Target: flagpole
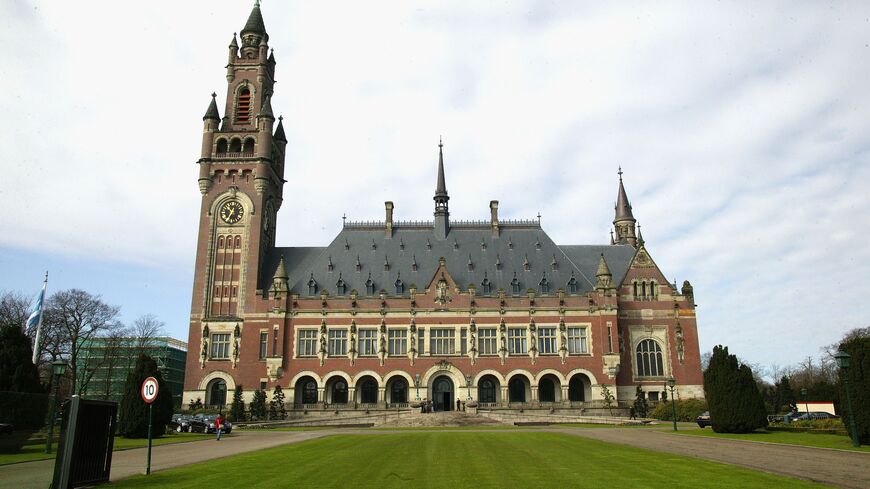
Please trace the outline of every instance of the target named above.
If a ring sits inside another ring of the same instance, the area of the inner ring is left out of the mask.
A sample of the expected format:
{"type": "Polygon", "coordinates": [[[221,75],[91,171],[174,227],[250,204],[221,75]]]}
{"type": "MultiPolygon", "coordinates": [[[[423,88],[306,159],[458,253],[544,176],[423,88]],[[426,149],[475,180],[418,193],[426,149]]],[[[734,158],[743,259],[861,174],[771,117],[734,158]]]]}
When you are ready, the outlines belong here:
{"type": "Polygon", "coordinates": [[[34,365],[38,365],[40,339],[41,333],[41,329],[43,317],[45,293],[46,292],[48,277],[48,272],[46,270],[44,282],[39,301],[38,303],[39,313],[33,349],[33,356],[32,361],[34,365]]]}

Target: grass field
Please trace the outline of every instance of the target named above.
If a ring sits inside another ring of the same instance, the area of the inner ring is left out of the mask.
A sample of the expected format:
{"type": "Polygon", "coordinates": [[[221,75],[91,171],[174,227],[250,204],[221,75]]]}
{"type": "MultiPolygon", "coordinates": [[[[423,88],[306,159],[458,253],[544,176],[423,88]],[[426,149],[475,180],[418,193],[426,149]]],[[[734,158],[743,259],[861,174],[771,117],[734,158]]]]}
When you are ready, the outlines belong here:
{"type": "MultiPolygon", "coordinates": [[[[13,454],[0,454],[0,465],[30,461],[48,459],[54,459],[56,455],[57,443],[53,443],[51,453],[47,454],[43,452],[45,447],[44,442],[40,444],[28,445],[23,446],[20,452],[13,454]]],[[[172,433],[153,440],[152,445],[155,446],[168,444],[202,440],[215,437],[212,435],[206,435],[195,433],[172,433]]],[[[147,439],[127,439],[120,437],[116,437],[113,446],[113,451],[122,450],[147,446],[147,439]]]]}
{"type": "Polygon", "coordinates": [[[805,446],[870,452],[870,446],[853,447],[849,437],[840,435],[805,433],[798,432],[764,431],[759,431],[743,434],[717,433],[709,429],[698,429],[677,432],[682,435],[703,436],[710,437],[773,443],[787,444],[805,446]]]}
{"type": "Polygon", "coordinates": [[[712,462],[605,443],[564,434],[537,432],[513,433],[508,432],[488,433],[397,433],[388,435],[341,435],[249,453],[123,480],[110,485],[119,488],[158,487],[165,488],[220,487],[272,488],[279,487],[332,487],[421,488],[593,487],[778,488],[827,487],[821,485],[712,462]]]}

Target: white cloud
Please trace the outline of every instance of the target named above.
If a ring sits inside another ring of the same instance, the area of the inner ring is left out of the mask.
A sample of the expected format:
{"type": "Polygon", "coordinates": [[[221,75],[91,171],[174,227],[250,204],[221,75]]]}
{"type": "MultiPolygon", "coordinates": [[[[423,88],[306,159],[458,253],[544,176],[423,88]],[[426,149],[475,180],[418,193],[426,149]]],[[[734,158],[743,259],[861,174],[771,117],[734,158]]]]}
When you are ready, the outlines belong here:
{"type": "MultiPolygon", "coordinates": [[[[489,199],[499,199],[504,217],[530,217],[541,210],[546,230],[560,243],[602,243],[608,239],[618,164],[624,167],[627,188],[651,251],[668,276],[692,280],[699,300],[702,349],[721,342],[752,361],[792,363],[853,327],[866,325],[869,311],[860,285],[870,269],[863,233],[870,228],[867,191],[870,132],[868,9],[863,3],[807,4],[640,3],[620,6],[528,2],[488,3],[420,2],[267,2],[262,8],[278,62],[274,109],[284,115],[289,140],[286,201],[278,220],[280,245],[327,244],[340,227],[342,212],[354,219],[381,218],[384,200],[394,200],[398,219],[424,219],[431,216],[438,135],[443,135],[452,215],[458,218],[485,218],[489,199]]],[[[225,95],[226,46],[245,21],[249,8],[228,0],[208,2],[6,2],[0,7],[1,85],[5,98],[0,144],[4,150],[2,198],[20,211],[7,214],[0,246],[181,269],[189,277],[199,202],[196,180],[202,116],[212,91],[225,95]]]]}

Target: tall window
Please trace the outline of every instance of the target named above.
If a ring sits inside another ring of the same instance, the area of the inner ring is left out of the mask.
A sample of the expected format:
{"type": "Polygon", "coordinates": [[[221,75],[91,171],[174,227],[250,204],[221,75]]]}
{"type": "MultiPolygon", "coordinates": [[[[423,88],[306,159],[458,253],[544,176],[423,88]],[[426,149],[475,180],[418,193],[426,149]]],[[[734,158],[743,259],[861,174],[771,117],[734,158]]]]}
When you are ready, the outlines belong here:
{"type": "Polygon", "coordinates": [[[423,355],[424,353],[425,341],[425,330],[422,328],[418,328],[418,342],[417,351],[418,355],[423,355]]]}
{"type": "Polygon", "coordinates": [[[301,379],[297,384],[296,403],[309,404],[317,403],[317,393],[318,395],[317,385],[315,381],[309,377],[301,379]]]}
{"type": "Polygon", "coordinates": [[[508,331],[509,354],[523,354],[527,353],[526,342],[526,332],[525,328],[510,328],[508,331]]]}
{"type": "Polygon", "coordinates": [[[348,387],[346,382],[342,379],[335,382],[332,387],[332,404],[346,404],[348,401],[348,387]]]}
{"type": "Polygon", "coordinates": [[[212,343],[212,352],[211,359],[225,359],[229,358],[229,354],[230,334],[213,334],[211,339],[212,343]]]}
{"type": "Polygon", "coordinates": [[[497,329],[493,328],[478,329],[478,353],[481,355],[497,355],[497,329]]]}
{"type": "Polygon", "coordinates": [[[540,354],[556,354],[556,327],[542,327],[538,329],[538,349],[540,354]]]}
{"type": "Polygon", "coordinates": [[[238,101],[236,111],[236,122],[246,124],[250,122],[251,116],[251,91],[247,88],[242,88],[238,94],[238,101]]]}
{"type": "Polygon", "coordinates": [[[664,376],[662,351],[658,343],[651,339],[647,339],[640,342],[637,347],[636,358],[638,376],[645,377],[653,377],[664,376]]]}
{"type": "Polygon", "coordinates": [[[486,378],[481,381],[478,389],[480,402],[488,403],[492,403],[496,402],[496,395],[495,384],[490,378],[486,378]]]}
{"type": "Polygon", "coordinates": [[[377,340],[377,329],[359,329],[359,352],[360,356],[375,356],[377,352],[376,346],[377,340]]]}
{"type": "Polygon", "coordinates": [[[328,354],[331,356],[343,356],[347,354],[346,344],[347,330],[343,329],[330,329],[328,332],[328,354]]]}
{"type": "Polygon", "coordinates": [[[407,382],[403,379],[397,379],[392,382],[391,389],[391,396],[390,398],[392,403],[403,403],[407,402],[407,396],[408,386],[407,382]]]}
{"type": "Polygon", "coordinates": [[[311,329],[298,331],[297,348],[297,356],[301,357],[310,356],[315,356],[317,352],[317,330],[311,329]]]}
{"type": "Polygon", "coordinates": [[[449,355],[455,353],[455,329],[432,329],[430,332],[430,354],[435,355],[449,355]]]}
{"type": "Polygon", "coordinates": [[[388,355],[405,355],[407,352],[407,335],[405,329],[390,329],[388,332],[388,355]]]}
{"type": "Polygon", "coordinates": [[[586,327],[568,327],[568,350],[570,354],[583,354],[588,353],[586,327]]]}
{"type": "Polygon", "coordinates": [[[267,355],[268,336],[268,332],[260,332],[259,353],[259,359],[265,359],[267,355]]]}
{"type": "Polygon", "coordinates": [[[460,328],[460,355],[466,355],[468,350],[467,328],[460,328]]]}
{"type": "Polygon", "coordinates": [[[360,389],[361,391],[360,399],[362,403],[372,404],[377,402],[378,391],[378,387],[376,382],[372,378],[368,378],[363,381],[360,389]]]}

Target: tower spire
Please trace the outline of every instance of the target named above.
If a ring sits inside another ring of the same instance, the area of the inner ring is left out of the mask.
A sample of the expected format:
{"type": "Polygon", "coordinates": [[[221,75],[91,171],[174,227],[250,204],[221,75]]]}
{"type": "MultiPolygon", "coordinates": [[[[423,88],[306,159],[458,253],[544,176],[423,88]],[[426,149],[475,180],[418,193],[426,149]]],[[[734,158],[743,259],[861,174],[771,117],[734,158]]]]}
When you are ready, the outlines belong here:
{"type": "Polygon", "coordinates": [[[443,142],[439,136],[439,157],[437,181],[435,194],[433,198],[435,202],[434,225],[434,232],[437,239],[446,239],[449,228],[449,214],[448,205],[449,197],[446,188],[443,158],[443,142]]]}
{"type": "Polygon", "coordinates": [[[616,233],[616,238],[615,242],[619,244],[629,244],[636,247],[635,226],[636,221],[633,216],[632,209],[625,190],[622,177],[623,173],[620,165],[618,172],[619,180],[618,193],[615,208],[615,217],[613,222],[616,233]]]}

